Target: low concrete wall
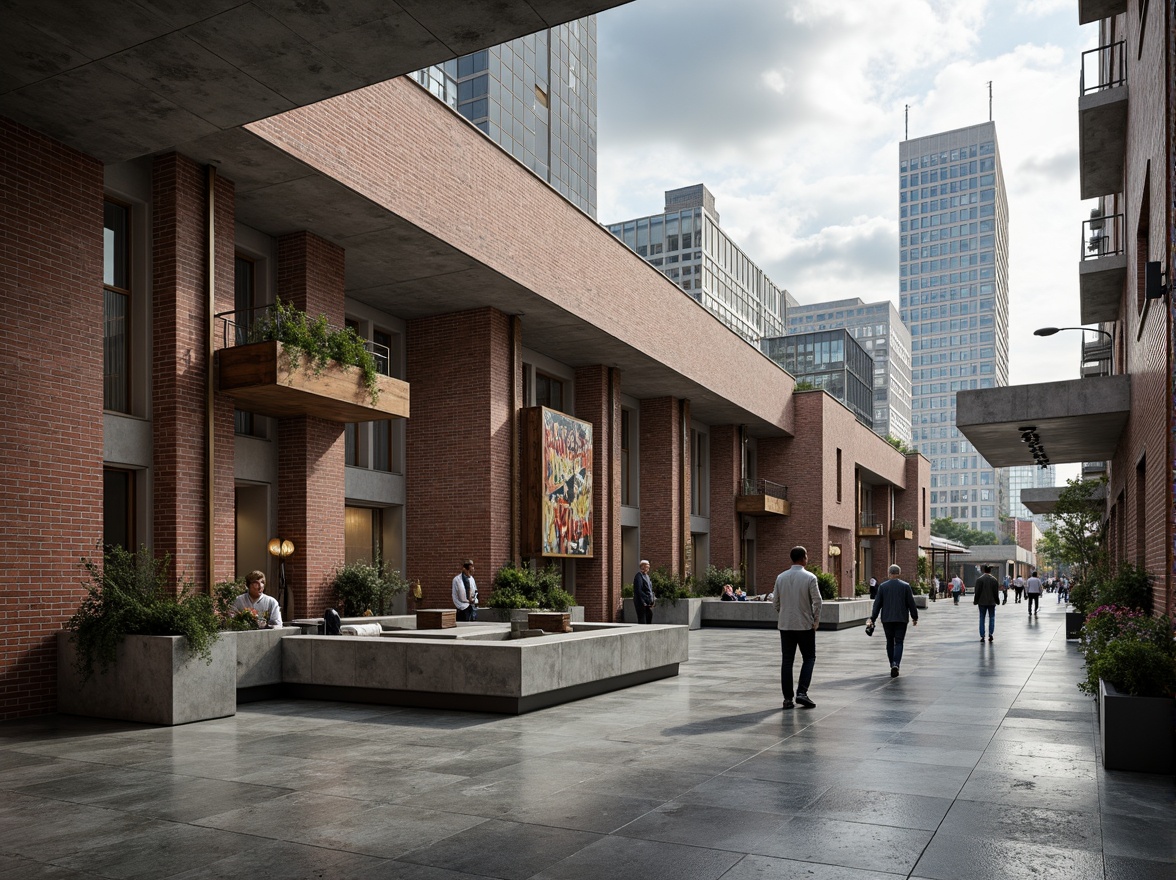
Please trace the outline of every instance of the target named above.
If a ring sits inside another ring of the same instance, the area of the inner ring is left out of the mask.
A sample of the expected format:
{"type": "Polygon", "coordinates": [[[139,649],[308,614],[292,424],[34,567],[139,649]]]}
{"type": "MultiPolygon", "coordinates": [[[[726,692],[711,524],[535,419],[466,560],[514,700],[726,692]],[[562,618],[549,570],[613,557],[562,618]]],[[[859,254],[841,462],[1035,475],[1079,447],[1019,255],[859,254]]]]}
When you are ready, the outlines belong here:
{"type": "MultiPolygon", "coordinates": [[[[502,622],[509,623],[512,619],[511,612],[521,612],[520,619],[526,621],[528,613],[539,611],[542,609],[504,609],[485,607],[479,607],[477,613],[479,623],[491,622],[502,622]]],[[[585,622],[585,606],[572,606],[567,610],[570,615],[570,622],[574,624],[585,622]]]]}
{"type": "Polygon", "coordinates": [[[286,626],[279,629],[272,629],[222,633],[221,638],[235,640],[237,702],[244,702],[276,696],[282,681],[282,640],[289,636],[301,634],[301,629],[296,626],[286,626]]]}
{"type": "MultiPolygon", "coordinates": [[[[697,630],[702,626],[701,610],[704,600],[699,597],[672,601],[659,599],[654,609],[653,620],[655,624],[687,626],[692,630],[697,630]]],[[[633,598],[624,599],[623,620],[626,623],[636,624],[637,620],[633,598]]]]}
{"type": "Polygon", "coordinates": [[[865,624],[869,617],[873,603],[869,598],[837,601],[827,601],[822,604],[819,630],[837,630],[865,624]]]}
{"type": "Polygon", "coordinates": [[[581,624],[574,633],[511,641],[471,638],[426,640],[386,635],[380,638],[348,638],[302,635],[286,639],[282,642],[284,691],[290,696],[498,712],[516,714],[677,674],[679,664],[688,659],[688,630],[679,626],[657,625],[643,627],[602,624],[581,624]]]}
{"type": "Polygon", "coordinates": [[[703,599],[701,611],[702,625],[709,626],[742,627],[747,628],[778,628],[778,618],[773,602],[763,601],[723,601],[719,599],[703,599]]]}
{"type": "Polygon", "coordinates": [[[188,651],[186,640],[183,636],[127,636],[119,647],[114,664],[104,672],[97,671],[85,682],[75,668],[76,649],[70,632],[58,632],[58,711],[64,713],[165,725],[174,725],[234,715],[236,710],[236,639],[221,637],[212,645],[212,661],[208,663],[188,651]]]}

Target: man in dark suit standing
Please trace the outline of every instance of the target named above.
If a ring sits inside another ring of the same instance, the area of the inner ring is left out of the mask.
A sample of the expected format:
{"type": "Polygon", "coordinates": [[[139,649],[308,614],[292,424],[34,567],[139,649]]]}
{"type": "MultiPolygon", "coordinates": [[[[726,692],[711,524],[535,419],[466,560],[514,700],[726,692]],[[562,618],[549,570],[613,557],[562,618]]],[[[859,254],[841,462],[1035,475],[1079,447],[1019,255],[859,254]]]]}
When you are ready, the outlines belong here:
{"type": "Polygon", "coordinates": [[[648,560],[640,560],[639,569],[634,578],[634,606],[638,624],[651,624],[653,620],[653,610],[656,600],[652,587],[652,582],[649,574],[650,564],[648,560]]]}

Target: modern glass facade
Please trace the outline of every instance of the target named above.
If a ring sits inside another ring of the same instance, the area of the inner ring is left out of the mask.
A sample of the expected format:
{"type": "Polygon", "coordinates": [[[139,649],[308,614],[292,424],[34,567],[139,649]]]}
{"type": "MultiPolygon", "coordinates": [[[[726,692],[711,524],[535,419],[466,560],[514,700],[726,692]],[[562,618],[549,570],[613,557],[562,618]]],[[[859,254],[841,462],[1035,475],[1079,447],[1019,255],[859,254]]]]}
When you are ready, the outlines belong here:
{"type": "Polygon", "coordinates": [[[597,132],[597,32],[595,16],[589,16],[416,72],[410,76],[451,107],[457,110],[502,147],[592,217],[596,218],[597,192],[597,132]]]}
{"type": "Polygon", "coordinates": [[[795,377],[798,382],[807,382],[826,391],[849,407],[861,423],[872,429],[875,364],[866,349],[856,341],[849,330],[841,329],[766,338],[761,341],[761,350],[795,377]]]}
{"type": "Polygon", "coordinates": [[[1008,385],[1008,208],[994,123],[989,122],[900,143],[900,314],[911,335],[912,375],[912,444],[931,461],[931,517],[950,517],[975,529],[999,533],[1000,515],[1008,513],[1008,476],[990,465],[955,428],[955,393],[960,390],[1008,385]]]}
{"type": "Polygon", "coordinates": [[[665,192],[666,206],[662,213],[608,225],[608,230],[673,281],[726,325],[755,346],[765,337],[783,335],[786,291],[774,284],[720,228],[713,196],[703,184],[665,192]]]}
{"type": "Polygon", "coordinates": [[[787,334],[794,334],[845,328],[873,359],[873,393],[872,414],[873,430],[881,436],[892,435],[907,442],[911,435],[911,342],[909,333],[893,303],[889,300],[867,303],[858,298],[804,305],[799,304],[789,298],[787,309],[787,334]]]}
{"type": "Polygon", "coordinates": [[[1015,518],[1034,521],[1043,532],[1049,527],[1049,519],[1045,515],[1033,513],[1020,502],[1021,493],[1023,489],[1050,488],[1056,486],[1056,466],[1050,465],[1045,468],[1035,466],[1012,467],[1006,469],[1009,481],[1010,515],[1015,518]]]}

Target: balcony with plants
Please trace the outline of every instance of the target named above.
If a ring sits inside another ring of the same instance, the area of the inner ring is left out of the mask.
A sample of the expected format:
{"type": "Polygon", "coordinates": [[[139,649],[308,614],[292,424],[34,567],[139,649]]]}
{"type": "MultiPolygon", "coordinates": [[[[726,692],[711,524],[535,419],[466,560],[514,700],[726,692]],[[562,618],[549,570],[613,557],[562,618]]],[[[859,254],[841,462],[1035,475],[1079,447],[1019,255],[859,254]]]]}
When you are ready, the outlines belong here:
{"type": "Polygon", "coordinates": [[[752,516],[789,516],[791,511],[788,495],[788,487],[762,479],[742,479],[737,486],[736,512],[752,516]]]}

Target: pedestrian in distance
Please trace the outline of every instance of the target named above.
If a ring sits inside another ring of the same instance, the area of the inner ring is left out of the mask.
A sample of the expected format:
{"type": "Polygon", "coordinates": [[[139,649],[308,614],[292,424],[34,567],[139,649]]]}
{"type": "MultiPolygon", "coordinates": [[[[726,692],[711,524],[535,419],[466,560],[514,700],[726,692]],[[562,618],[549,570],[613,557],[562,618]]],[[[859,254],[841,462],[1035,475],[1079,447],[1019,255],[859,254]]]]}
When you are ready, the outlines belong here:
{"type": "Polygon", "coordinates": [[[653,624],[653,609],[656,602],[656,597],[653,591],[651,578],[649,574],[650,564],[648,560],[640,560],[639,569],[634,578],[634,605],[638,624],[653,624]]]}
{"type": "Polygon", "coordinates": [[[775,582],[773,603],[777,615],[781,641],[781,687],[783,698],[782,708],[789,709],[799,705],[805,708],[814,708],[816,703],[807,696],[816,660],[815,635],[819,623],[822,601],[816,576],[805,568],[808,553],[804,547],[796,546],[790,552],[792,567],[779,574],[775,582]],[[798,647],[802,657],[801,669],[795,692],[793,688],[793,667],[798,647]]]}
{"type": "Polygon", "coordinates": [[[1021,575],[1017,575],[1013,581],[1013,587],[1015,595],[1015,604],[1021,603],[1023,594],[1025,589],[1025,580],[1021,575]]]}
{"type": "Polygon", "coordinates": [[[1028,613],[1029,617],[1036,617],[1039,610],[1041,596],[1043,588],[1043,584],[1036,571],[1032,571],[1030,576],[1025,583],[1025,592],[1028,604],[1028,613]]]}
{"type": "Polygon", "coordinates": [[[953,599],[953,604],[958,605],[961,593],[963,590],[963,583],[961,578],[957,575],[951,579],[951,591],[953,599]]]}
{"type": "Polygon", "coordinates": [[[889,578],[878,585],[869,623],[871,627],[880,619],[886,636],[886,651],[892,678],[898,677],[903,653],[908,621],[916,627],[918,622],[918,610],[910,584],[900,579],[901,567],[895,564],[888,568],[889,578]]]}
{"type": "Polygon", "coordinates": [[[973,604],[979,607],[979,633],[981,641],[985,640],[985,618],[987,614],[988,626],[987,641],[993,641],[995,614],[995,608],[999,601],[999,583],[991,573],[992,565],[982,565],[982,574],[975,584],[973,604]]]}

